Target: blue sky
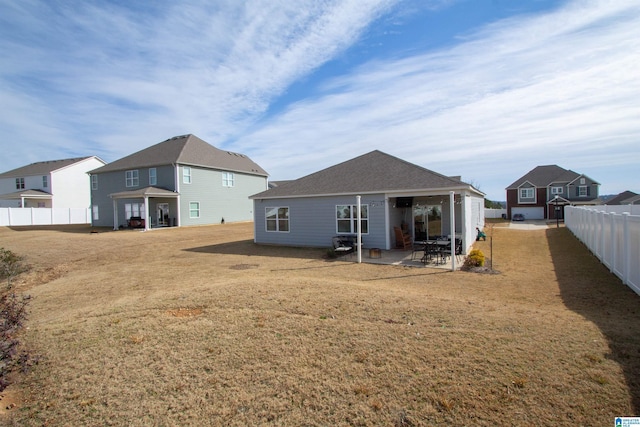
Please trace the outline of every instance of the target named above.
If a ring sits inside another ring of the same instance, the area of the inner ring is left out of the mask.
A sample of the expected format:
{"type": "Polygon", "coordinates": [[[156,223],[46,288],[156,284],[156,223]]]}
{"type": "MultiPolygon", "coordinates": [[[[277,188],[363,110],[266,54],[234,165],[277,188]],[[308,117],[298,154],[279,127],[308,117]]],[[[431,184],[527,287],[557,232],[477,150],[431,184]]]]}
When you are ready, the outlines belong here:
{"type": "Polygon", "coordinates": [[[640,3],[635,0],[598,1],[504,0],[215,0],[134,2],[96,0],[76,1],[0,0],[0,173],[36,161],[95,155],[109,162],[177,135],[192,133],[220,148],[245,153],[267,170],[273,180],[294,179],[377,149],[446,175],[461,175],[495,200],[505,200],[505,187],[537,165],[555,164],[586,174],[601,183],[601,194],[640,190],[640,3]]]}

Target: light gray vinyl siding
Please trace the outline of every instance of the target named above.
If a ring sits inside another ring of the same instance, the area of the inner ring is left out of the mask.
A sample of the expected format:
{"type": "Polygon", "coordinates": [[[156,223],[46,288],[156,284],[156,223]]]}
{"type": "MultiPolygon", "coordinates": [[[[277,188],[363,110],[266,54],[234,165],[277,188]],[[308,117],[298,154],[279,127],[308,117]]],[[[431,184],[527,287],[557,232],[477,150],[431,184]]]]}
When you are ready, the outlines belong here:
{"type": "MultiPolygon", "coordinates": [[[[139,182],[137,187],[126,187],[126,171],[122,170],[118,171],[99,173],[97,180],[98,182],[97,189],[91,189],[91,202],[92,206],[98,206],[99,212],[99,220],[92,220],[93,226],[114,226],[113,213],[113,201],[109,195],[115,193],[139,189],[149,186],[149,168],[129,169],[138,171],[139,182]]],[[[174,167],[171,165],[156,166],[157,183],[153,187],[163,188],[168,190],[175,191],[174,167]]],[[[117,202],[118,219],[117,224],[124,227],[127,223],[127,218],[125,218],[125,203],[142,203],[144,199],[119,199],[117,202]]],[[[155,219],[157,203],[165,202],[170,204],[170,212],[173,216],[177,208],[175,199],[163,200],[152,198],[149,203],[149,214],[152,218],[152,224],[155,219]]]]}
{"type": "MultiPolygon", "coordinates": [[[[92,226],[114,226],[113,211],[113,201],[109,196],[110,194],[131,189],[125,186],[125,171],[116,171],[98,174],[97,183],[98,181],[97,189],[91,189],[91,202],[92,206],[97,206],[99,211],[99,220],[92,219],[92,226]]],[[[118,224],[124,224],[124,208],[122,208],[122,218],[118,218],[118,224]]]]}
{"type": "Polygon", "coordinates": [[[223,171],[200,168],[191,166],[191,184],[185,184],[182,180],[183,166],[179,166],[178,174],[180,182],[181,225],[192,225],[219,224],[224,217],[225,222],[251,221],[253,217],[253,205],[248,196],[265,190],[267,186],[267,177],[234,172],[234,187],[223,187],[222,175],[223,171]],[[200,206],[200,218],[190,218],[189,213],[190,202],[198,202],[200,206]]]}
{"type": "MultiPolygon", "coordinates": [[[[293,246],[326,247],[332,247],[332,237],[338,234],[336,218],[336,205],[357,205],[356,196],[341,196],[339,197],[323,197],[282,199],[254,200],[255,236],[255,243],[293,246]],[[272,207],[289,207],[289,232],[266,232],[265,210],[272,207]]],[[[375,247],[384,248],[386,244],[385,227],[385,208],[383,195],[370,195],[361,197],[361,205],[368,205],[369,221],[369,234],[362,234],[363,247],[368,248],[375,247]]]]}

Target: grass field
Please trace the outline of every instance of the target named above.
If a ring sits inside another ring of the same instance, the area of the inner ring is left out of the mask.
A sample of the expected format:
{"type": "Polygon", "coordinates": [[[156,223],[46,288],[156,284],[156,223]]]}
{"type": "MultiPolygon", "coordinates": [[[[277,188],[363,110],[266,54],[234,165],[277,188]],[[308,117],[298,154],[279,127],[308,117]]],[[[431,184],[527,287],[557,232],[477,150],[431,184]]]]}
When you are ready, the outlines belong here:
{"type": "Polygon", "coordinates": [[[4,395],[0,424],[26,426],[176,426],[195,425],[363,426],[502,425],[529,426],[611,426],[615,416],[640,415],[640,298],[611,274],[564,228],[526,231],[497,226],[488,230],[489,240],[477,243],[501,274],[482,274],[409,267],[362,264],[325,259],[326,250],[259,246],[252,243],[252,224],[228,224],[220,226],[89,233],[90,227],[42,228],[0,228],[0,245],[26,257],[32,269],[16,280],[16,291],[31,295],[28,322],[20,340],[40,360],[28,374],[18,376],[4,395]],[[6,411],[9,400],[17,405],[6,411]]]}

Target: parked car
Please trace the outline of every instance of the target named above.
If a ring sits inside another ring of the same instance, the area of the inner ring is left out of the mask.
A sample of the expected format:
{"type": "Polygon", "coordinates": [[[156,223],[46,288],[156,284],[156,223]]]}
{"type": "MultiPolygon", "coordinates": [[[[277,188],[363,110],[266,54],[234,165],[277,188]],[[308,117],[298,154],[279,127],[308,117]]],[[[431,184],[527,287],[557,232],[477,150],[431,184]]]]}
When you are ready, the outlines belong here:
{"type": "Polygon", "coordinates": [[[512,219],[512,221],[524,221],[525,219],[523,214],[515,213],[517,214],[513,214],[512,219]]]}

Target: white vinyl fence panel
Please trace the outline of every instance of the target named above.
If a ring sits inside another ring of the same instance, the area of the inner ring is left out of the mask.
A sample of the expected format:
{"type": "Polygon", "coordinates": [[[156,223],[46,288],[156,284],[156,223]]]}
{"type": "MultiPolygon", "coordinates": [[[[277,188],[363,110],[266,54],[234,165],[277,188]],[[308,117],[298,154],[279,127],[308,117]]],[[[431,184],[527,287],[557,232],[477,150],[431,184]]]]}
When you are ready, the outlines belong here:
{"type": "Polygon", "coordinates": [[[485,219],[488,218],[494,219],[498,218],[503,218],[504,214],[506,218],[507,210],[505,209],[494,209],[486,208],[484,209],[485,215],[485,219]]]}
{"type": "Polygon", "coordinates": [[[80,208],[0,208],[0,226],[62,225],[79,224],[91,224],[91,214],[90,209],[80,208]]]}
{"type": "Polygon", "coordinates": [[[608,212],[602,207],[574,207],[566,206],[565,211],[565,224],[577,238],[585,244],[595,256],[627,285],[640,295],[640,215],[630,214],[631,206],[625,206],[627,211],[617,208],[612,212],[608,212]]]}

